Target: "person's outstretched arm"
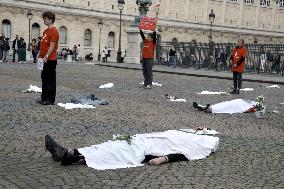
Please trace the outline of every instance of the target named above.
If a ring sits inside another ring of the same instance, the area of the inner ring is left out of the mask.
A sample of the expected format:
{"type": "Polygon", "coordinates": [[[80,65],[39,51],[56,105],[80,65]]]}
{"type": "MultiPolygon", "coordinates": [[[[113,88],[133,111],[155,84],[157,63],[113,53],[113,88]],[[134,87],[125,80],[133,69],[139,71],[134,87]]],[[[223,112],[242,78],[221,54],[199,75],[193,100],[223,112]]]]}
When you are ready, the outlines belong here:
{"type": "Polygon", "coordinates": [[[145,37],[143,32],[140,28],[140,34],[143,41],[145,40],[145,37]]]}

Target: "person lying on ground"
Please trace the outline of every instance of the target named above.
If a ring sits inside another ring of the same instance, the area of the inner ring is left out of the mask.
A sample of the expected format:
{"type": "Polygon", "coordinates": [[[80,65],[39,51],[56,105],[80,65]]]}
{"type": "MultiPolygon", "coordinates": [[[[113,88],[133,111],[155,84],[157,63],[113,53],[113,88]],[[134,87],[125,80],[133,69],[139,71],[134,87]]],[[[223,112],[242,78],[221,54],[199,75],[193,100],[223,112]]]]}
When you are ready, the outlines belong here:
{"type": "Polygon", "coordinates": [[[236,100],[227,101],[219,103],[212,105],[208,104],[205,106],[201,105],[196,102],[193,102],[193,106],[195,109],[209,113],[227,113],[231,114],[236,113],[244,113],[255,112],[255,107],[256,103],[257,102],[248,100],[240,99],[234,99],[236,100]]]}
{"type": "Polygon", "coordinates": [[[123,168],[142,166],[145,164],[158,165],[165,163],[190,160],[196,160],[205,158],[208,156],[218,148],[219,141],[218,137],[204,135],[200,135],[179,130],[171,130],[163,132],[148,133],[142,134],[137,134],[128,138],[129,140],[120,140],[110,141],[88,147],[76,149],[67,149],[58,144],[48,135],[45,136],[45,147],[51,154],[54,161],[59,162],[63,165],[80,164],[84,164],[95,169],[99,170],[123,168]]]}

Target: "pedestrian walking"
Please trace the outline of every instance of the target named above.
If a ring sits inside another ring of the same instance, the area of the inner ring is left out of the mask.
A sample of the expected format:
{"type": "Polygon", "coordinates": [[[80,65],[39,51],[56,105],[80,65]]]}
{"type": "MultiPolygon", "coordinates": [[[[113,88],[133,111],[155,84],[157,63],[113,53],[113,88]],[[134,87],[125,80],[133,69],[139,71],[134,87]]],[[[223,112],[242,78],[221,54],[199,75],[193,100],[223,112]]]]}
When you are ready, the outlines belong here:
{"type": "Polygon", "coordinates": [[[169,59],[170,65],[172,68],[176,68],[176,51],[172,49],[170,49],[169,55],[169,59]]]}
{"type": "Polygon", "coordinates": [[[103,50],[103,62],[107,63],[107,60],[110,55],[109,53],[110,53],[107,47],[105,45],[105,48],[103,50]]]}
{"type": "Polygon", "coordinates": [[[38,57],[38,55],[40,51],[40,45],[41,37],[39,37],[37,38],[36,47],[36,54],[38,57]]]}
{"type": "Polygon", "coordinates": [[[237,47],[234,48],[231,55],[230,60],[232,61],[232,65],[233,79],[234,89],[229,93],[234,94],[239,94],[242,84],[242,73],[244,72],[245,64],[245,59],[247,55],[247,50],[245,46],[244,45],[244,40],[242,39],[238,39],[237,43],[237,47]]]}
{"type": "MultiPolygon", "coordinates": [[[[19,37],[20,36],[16,35],[15,39],[14,39],[12,44],[13,54],[13,62],[15,62],[16,57],[16,53],[18,57],[19,53],[18,55],[19,46],[20,42],[19,37]]],[[[17,61],[18,63],[18,60],[17,61]]]]}
{"type": "Polygon", "coordinates": [[[37,55],[36,50],[36,39],[32,39],[31,47],[31,51],[33,56],[34,61],[32,62],[36,63],[36,59],[37,55]]]}
{"type": "Polygon", "coordinates": [[[27,47],[25,40],[24,42],[24,38],[20,37],[19,47],[18,54],[18,63],[25,63],[26,61],[26,45],[27,47]]]}
{"type": "Polygon", "coordinates": [[[38,100],[36,102],[42,105],[54,105],[56,93],[56,77],[57,53],[59,37],[59,34],[57,28],[53,25],[55,21],[55,15],[52,11],[47,11],[42,14],[42,16],[44,23],[47,27],[48,28],[43,31],[43,36],[40,43],[40,52],[38,56],[38,58],[44,59],[43,60],[44,64],[43,69],[41,73],[42,85],[42,91],[41,98],[38,100]]]}
{"type": "Polygon", "coordinates": [[[3,59],[2,57],[3,62],[7,62],[8,60],[7,61],[7,57],[9,54],[10,47],[9,44],[9,38],[5,38],[5,40],[3,42],[3,59]]]}
{"type": "Polygon", "coordinates": [[[4,36],[0,36],[0,61],[2,61],[3,55],[3,48],[4,40],[4,36]]]}

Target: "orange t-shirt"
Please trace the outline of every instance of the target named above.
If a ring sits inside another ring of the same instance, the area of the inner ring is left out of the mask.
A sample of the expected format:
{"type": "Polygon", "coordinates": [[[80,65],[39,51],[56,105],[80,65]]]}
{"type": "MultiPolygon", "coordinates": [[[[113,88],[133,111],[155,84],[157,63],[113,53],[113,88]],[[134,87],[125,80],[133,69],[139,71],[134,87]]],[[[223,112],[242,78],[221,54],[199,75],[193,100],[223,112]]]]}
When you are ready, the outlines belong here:
{"type": "Polygon", "coordinates": [[[55,42],[55,46],[52,52],[48,58],[48,60],[57,60],[57,55],[56,53],[58,48],[59,36],[58,30],[54,27],[50,28],[48,28],[43,32],[43,36],[40,42],[40,53],[39,57],[42,58],[44,58],[46,55],[50,46],[50,42],[55,42]]]}
{"type": "Polygon", "coordinates": [[[145,39],[143,42],[142,54],[142,58],[154,58],[154,52],[156,44],[157,43],[155,43],[152,41],[145,39]]]}
{"type": "MultiPolygon", "coordinates": [[[[236,49],[235,47],[232,53],[233,58],[232,62],[234,64],[232,65],[237,64],[241,57],[242,57],[246,58],[247,52],[246,48],[243,46],[240,48],[236,47],[236,49]]],[[[232,66],[232,71],[235,72],[241,73],[244,72],[245,63],[245,59],[239,66],[235,67],[232,66]]]]}

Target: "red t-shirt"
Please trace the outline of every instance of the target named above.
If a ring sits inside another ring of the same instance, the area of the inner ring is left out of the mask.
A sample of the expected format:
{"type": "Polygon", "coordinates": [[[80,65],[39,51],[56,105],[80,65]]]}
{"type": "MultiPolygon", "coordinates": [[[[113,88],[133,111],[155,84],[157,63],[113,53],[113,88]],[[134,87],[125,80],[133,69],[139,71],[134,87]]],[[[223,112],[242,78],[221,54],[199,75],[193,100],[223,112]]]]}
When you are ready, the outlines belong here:
{"type": "Polygon", "coordinates": [[[59,36],[58,30],[54,27],[50,28],[48,28],[43,32],[43,36],[40,42],[40,53],[39,57],[42,58],[44,58],[46,55],[50,46],[50,42],[55,42],[55,46],[52,52],[48,58],[48,60],[57,60],[57,55],[56,53],[58,48],[59,36]]]}
{"type": "MultiPolygon", "coordinates": [[[[240,59],[242,57],[246,58],[247,52],[246,48],[243,46],[240,48],[235,48],[232,53],[233,58],[232,62],[233,64],[237,64],[237,63],[240,59]]],[[[235,67],[232,66],[232,71],[235,72],[242,73],[244,71],[245,61],[243,61],[239,66],[235,67]]]]}
{"type": "Polygon", "coordinates": [[[154,52],[156,44],[157,43],[155,43],[152,41],[145,39],[143,42],[142,57],[143,58],[154,58],[154,52]]]}

